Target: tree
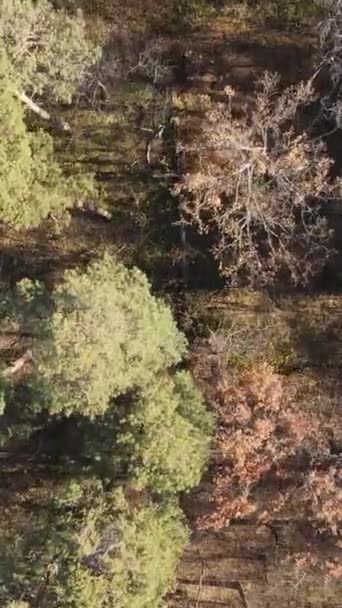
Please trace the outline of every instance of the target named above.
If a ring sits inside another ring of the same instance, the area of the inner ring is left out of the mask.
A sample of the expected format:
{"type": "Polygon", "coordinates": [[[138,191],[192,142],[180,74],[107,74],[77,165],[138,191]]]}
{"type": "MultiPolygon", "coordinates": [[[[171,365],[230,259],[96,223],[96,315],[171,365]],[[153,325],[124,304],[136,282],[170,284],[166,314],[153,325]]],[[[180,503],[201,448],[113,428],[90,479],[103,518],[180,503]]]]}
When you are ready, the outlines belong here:
{"type": "MultiPolygon", "coordinates": [[[[30,479],[18,502],[14,501],[9,524],[0,526],[0,554],[1,570],[0,603],[27,602],[29,608],[93,608],[163,608],[163,596],[169,591],[177,560],[187,539],[187,531],[177,504],[176,493],[198,482],[208,453],[211,418],[205,410],[204,403],[189,374],[172,370],[185,352],[185,337],[177,330],[168,306],[152,296],[146,277],[136,269],[127,270],[108,255],[89,264],[87,268],[67,271],[62,283],[48,295],[39,283],[23,280],[4,299],[2,310],[4,323],[24,334],[32,349],[32,358],[17,381],[25,396],[20,402],[21,417],[27,400],[33,392],[32,411],[38,403],[38,416],[46,423],[71,422],[80,441],[76,440],[72,463],[68,460],[66,436],[62,434],[64,465],[61,479],[51,479],[48,474],[36,492],[34,480],[30,479]],[[108,453],[113,456],[112,469],[108,465],[108,453]],[[107,470],[100,467],[107,458],[107,470]],[[94,477],[100,471],[102,482],[94,477]]],[[[40,435],[40,456],[45,464],[43,431],[40,435]]]]}
{"type": "Polygon", "coordinates": [[[25,228],[36,226],[51,213],[58,213],[73,205],[80,196],[91,189],[91,182],[86,177],[82,183],[74,179],[68,179],[64,177],[60,168],[54,159],[52,139],[49,135],[40,131],[30,134],[24,122],[24,113],[20,101],[14,97],[11,81],[8,75],[8,60],[2,52],[0,58],[0,220],[17,228],[25,228]]]}
{"type": "Polygon", "coordinates": [[[185,338],[177,329],[170,310],[163,302],[152,296],[146,277],[137,269],[129,270],[106,254],[102,259],[92,262],[85,271],[73,270],[65,272],[64,282],[56,288],[52,294],[53,313],[46,318],[43,332],[33,343],[33,355],[36,382],[43,394],[43,398],[50,412],[67,414],[78,413],[92,417],[104,413],[115,396],[147,386],[153,382],[158,373],[179,362],[185,351],[185,338]]]}
{"type": "Polygon", "coordinates": [[[84,22],[81,12],[73,15],[64,10],[54,10],[49,0],[1,0],[0,42],[9,59],[9,75],[13,82],[17,83],[16,93],[24,103],[48,120],[51,116],[34,102],[34,98],[49,98],[54,101],[70,102],[75,90],[84,78],[89,68],[99,58],[99,51],[86,35],[84,22]]]}
{"type": "Polygon", "coordinates": [[[332,83],[340,88],[342,73],[342,46],[341,42],[342,22],[342,4],[341,0],[321,0],[322,5],[325,7],[325,18],[320,25],[320,41],[321,45],[320,62],[320,66],[327,66],[330,72],[332,83]]]}
{"type": "Polygon", "coordinates": [[[128,608],[160,608],[164,606],[163,597],[171,585],[177,560],[188,537],[181,512],[173,501],[164,501],[157,505],[139,495],[135,498],[135,504],[131,504],[120,487],[105,491],[101,483],[91,478],[80,483],[74,480],[54,488],[53,494],[44,499],[38,496],[38,504],[32,503],[33,509],[25,518],[25,503],[9,528],[3,532],[1,541],[2,585],[0,591],[0,598],[21,608],[19,598],[28,608],[48,606],[54,608],[62,606],[68,608],[128,608]]]}
{"type": "Polygon", "coordinates": [[[179,372],[172,378],[163,377],[145,389],[139,399],[133,405],[129,414],[125,416],[121,435],[119,435],[117,449],[119,454],[123,447],[128,466],[128,474],[132,484],[140,488],[146,488],[159,493],[168,493],[182,491],[198,484],[208,455],[211,429],[211,417],[206,410],[201,394],[194,386],[191,376],[186,372],[179,372]]]}
{"type": "Polygon", "coordinates": [[[124,479],[135,488],[168,495],[190,488],[199,482],[208,456],[212,422],[200,393],[196,388],[189,372],[172,370],[172,366],[180,361],[185,351],[185,338],[176,328],[169,308],[152,296],[145,276],[137,270],[128,270],[109,256],[91,262],[86,270],[68,271],[62,284],[49,294],[37,283],[26,280],[19,282],[13,292],[7,294],[2,308],[3,326],[11,327],[12,333],[24,336],[26,350],[15,364],[3,370],[3,408],[5,415],[5,427],[18,428],[21,434],[36,428],[41,428],[41,451],[57,455],[67,464],[71,457],[82,469],[85,462],[102,476],[113,481],[124,479]],[[67,433],[68,416],[77,450],[58,439],[67,433]],[[22,392],[20,413],[17,408],[16,375],[19,365],[20,369],[18,387],[22,392]],[[52,430],[47,430],[46,439],[41,424],[50,419],[52,430]],[[55,453],[51,443],[51,436],[58,446],[55,453]]]}
{"type": "MultiPolygon", "coordinates": [[[[211,465],[212,476],[210,481],[212,510],[199,521],[201,526],[218,528],[228,525],[232,519],[244,518],[253,515],[259,523],[270,522],[275,515],[294,507],[298,518],[299,512],[305,522],[310,520],[317,529],[336,534],[342,520],[340,477],[335,456],[331,449],[331,439],[339,434],[339,414],[331,414],[330,418],[323,416],[318,407],[322,403],[318,387],[314,387],[316,394],[307,381],[302,385],[299,381],[279,375],[269,364],[255,364],[249,368],[238,371],[228,366],[223,355],[207,351],[208,361],[204,360],[203,345],[193,356],[194,374],[215,414],[217,424],[213,447],[213,455],[211,465]]],[[[330,409],[335,410],[333,401],[330,409]]]]}
{"type": "Polygon", "coordinates": [[[88,547],[80,545],[81,554],[69,570],[69,574],[64,591],[66,606],[73,608],[92,608],[95,597],[97,607],[108,606],[123,608],[157,608],[164,606],[163,597],[172,584],[176,564],[187,538],[187,532],[182,520],[182,514],[173,502],[165,502],[159,506],[143,501],[140,507],[131,509],[119,491],[115,492],[94,521],[93,513],[89,513],[87,528],[82,531],[82,536],[86,532],[90,532],[88,547]]]}
{"type": "Polygon", "coordinates": [[[342,123],[342,97],[341,93],[342,79],[342,4],[341,0],[321,0],[325,10],[325,17],[320,24],[319,28],[320,32],[320,50],[318,54],[318,59],[317,76],[321,71],[329,74],[330,80],[329,85],[325,87],[324,94],[321,96],[319,110],[314,122],[315,127],[322,130],[322,123],[329,135],[341,129],[342,123]]]}
{"type": "Polygon", "coordinates": [[[214,251],[224,276],[235,282],[248,280],[255,284],[271,283],[286,275],[295,283],[307,283],[310,277],[319,271],[331,254],[331,233],[324,218],[324,201],[329,197],[340,196],[339,182],[332,184],[330,178],[331,162],[326,154],[322,141],[314,141],[298,129],[298,115],[300,108],[316,99],[310,82],[289,88],[280,94],[277,76],[267,74],[259,84],[254,103],[249,112],[238,119],[234,112],[234,89],[226,87],[227,102],[218,104],[208,100],[201,133],[195,142],[180,144],[188,169],[175,190],[181,196],[184,219],[204,233],[210,232],[215,240],[214,251]]]}

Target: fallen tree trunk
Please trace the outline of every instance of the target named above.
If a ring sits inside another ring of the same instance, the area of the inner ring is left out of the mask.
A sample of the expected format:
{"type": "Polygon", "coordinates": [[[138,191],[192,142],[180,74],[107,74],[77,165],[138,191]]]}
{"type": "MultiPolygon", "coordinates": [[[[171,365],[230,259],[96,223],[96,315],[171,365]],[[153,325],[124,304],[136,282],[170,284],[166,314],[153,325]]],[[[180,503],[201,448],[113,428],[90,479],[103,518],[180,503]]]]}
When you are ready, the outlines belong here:
{"type": "Polygon", "coordinates": [[[47,121],[58,128],[62,130],[67,132],[71,132],[71,128],[68,123],[58,118],[51,116],[51,114],[42,108],[23,92],[16,92],[17,97],[21,101],[31,110],[41,118],[47,121]]]}

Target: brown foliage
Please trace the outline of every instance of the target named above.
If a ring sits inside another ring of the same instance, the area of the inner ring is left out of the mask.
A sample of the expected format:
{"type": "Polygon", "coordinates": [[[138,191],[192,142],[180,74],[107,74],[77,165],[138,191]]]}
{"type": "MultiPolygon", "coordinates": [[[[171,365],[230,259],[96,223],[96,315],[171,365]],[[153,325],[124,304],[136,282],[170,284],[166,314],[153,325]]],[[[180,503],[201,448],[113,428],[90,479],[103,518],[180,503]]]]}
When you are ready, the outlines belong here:
{"type": "Polygon", "coordinates": [[[267,73],[257,87],[253,107],[243,117],[237,118],[233,111],[235,90],[226,86],[226,103],[217,103],[207,100],[201,131],[190,143],[185,143],[179,147],[189,169],[175,190],[181,196],[184,219],[201,232],[215,235],[214,253],[219,262],[222,273],[233,282],[247,279],[254,284],[272,283],[285,274],[295,283],[307,283],[310,277],[320,270],[331,253],[330,232],[322,215],[323,201],[339,192],[339,184],[330,184],[328,179],[331,163],[320,140],[314,141],[298,129],[298,111],[316,98],[310,82],[294,86],[280,93],[278,76],[267,73]]]}
{"type": "Polygon", "coordinates": [[[262,364],[239,372],[228,367],[222,356],[210,354],[204,360],[203,351],[199,350],[193,357],[194,373],[216,415],[216,435],[213,448],[211,488],[212,512],[201,519],[199,526],[219,528],[228,524],[232,520],[253,514],[259,522],[265,523],[290,504],[294,495],[302,510],[302,518],[311,520],[318,529],[337,534],[342,520],[342,506],[341,475],[332,464],[334,459],[330,452],[330,439],[333,433],[332,424],[312,409],[307,408],[299,399],[303,399],[303,393],[293,385],[293,380],[276,373],[270,365],[262,364]],[[266,490],[266,500],[261,498],[263,490],[266,490]]]}
{"type": "Polygon", "coordinates": [[[339,533],[339,527],[342,521],[342,471],[332,466],[326,471],[319,471],[315,470],[311,471],[306,480],[303,489],[303,497],[310,496],[310,517],[321,530],[329,530],[336,535],[339,533]]]}

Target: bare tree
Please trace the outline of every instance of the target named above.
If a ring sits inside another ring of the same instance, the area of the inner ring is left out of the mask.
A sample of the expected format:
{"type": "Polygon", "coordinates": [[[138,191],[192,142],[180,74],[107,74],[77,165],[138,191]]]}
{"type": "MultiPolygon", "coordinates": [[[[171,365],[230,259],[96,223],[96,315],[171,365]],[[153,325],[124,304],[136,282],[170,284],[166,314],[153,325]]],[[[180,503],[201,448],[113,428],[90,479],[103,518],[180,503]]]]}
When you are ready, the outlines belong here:
{"type": "Polygon", "coordinates": [[[157,38],[147,42],[145,46],[140,52],[135,64],[130,67],[128,72],[130,75],[134,74],[146,78],[155,85],[162,83],[169,80],[171,76],[171,72],[170,67],[166,64],[164,59],[165,49],[163,49],[163,44],[161,40],[157,38]]]}
{"type": "Polygon", "coordinates": [[[328,74],[329,78],[329,84],[325,89],[320,99],[319,110],[317,115],[313,122],[312,128],[324,131],[328,124],[328,131],[325,135],[335,132],[342,127],[342,0],[319,0],[325,12],[325,18],[318,24],[319,38],[320,42],[317,63],[317,69],[312,79],[314,82],[319,73],[328,74]]]}
{"type": "Polygon", "coordinates": [[[334,84],[341,83],[342,77],[342,0],[322,0],[322,5],[327,11],[325,19],[319,25],[321,49],[321,64],[328,64],[332,80],[334,84]]]}
{"type": "Polygon", "coordinates": [[[312,82],[291,87],[280,93],[278,76],[267,73],[258,84],[253,106],[242,118],[236,118],[233,109],[234,89],[225,87],[227,102],[218,104],[208,100],[200,134],[190,142],[181,143],[178,148],[189,168],[175,189],[181,198],[184,219],[203,233],[212,233],[215,238],[214,252],[223,274],[233,282],[247,279],[254,284],[272,283],[285,273],[294,284],[307,283],[310,277],[320,270],[331,253],[331,233],[322,212],[326,199],[339,193],[340,183],[331,184],[329,178],[331,162],[321,141],[312,140],[298,128],[298,110],[315,99],[312,82]]]}

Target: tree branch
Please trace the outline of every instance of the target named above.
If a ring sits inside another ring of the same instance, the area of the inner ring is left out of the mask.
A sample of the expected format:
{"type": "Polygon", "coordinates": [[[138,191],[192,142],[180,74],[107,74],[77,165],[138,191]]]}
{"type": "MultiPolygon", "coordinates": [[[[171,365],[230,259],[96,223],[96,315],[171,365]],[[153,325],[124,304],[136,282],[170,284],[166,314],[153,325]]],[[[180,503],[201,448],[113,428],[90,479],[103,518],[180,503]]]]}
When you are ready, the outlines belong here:
{"type": "Polygon", "coordinates": [[[60,119],[53,118],[47,111],[42,108],[23,92],[16,92],[16,95],[20,101],[21,101],[31,110],[44,120],[48,121],[56,125],[56,126],[64,131],[68,132],[72,131],[70,125],[66,122],[60,119]]]}
{"type": "Polygon", "coordinates": [[[10,377],[12,376],[20,370],[27,363],[31,361],[32,361],[32,351],[29,349],[10,366],[4,370],[3,369],[2,376],[5,377],[10,377]]]}

